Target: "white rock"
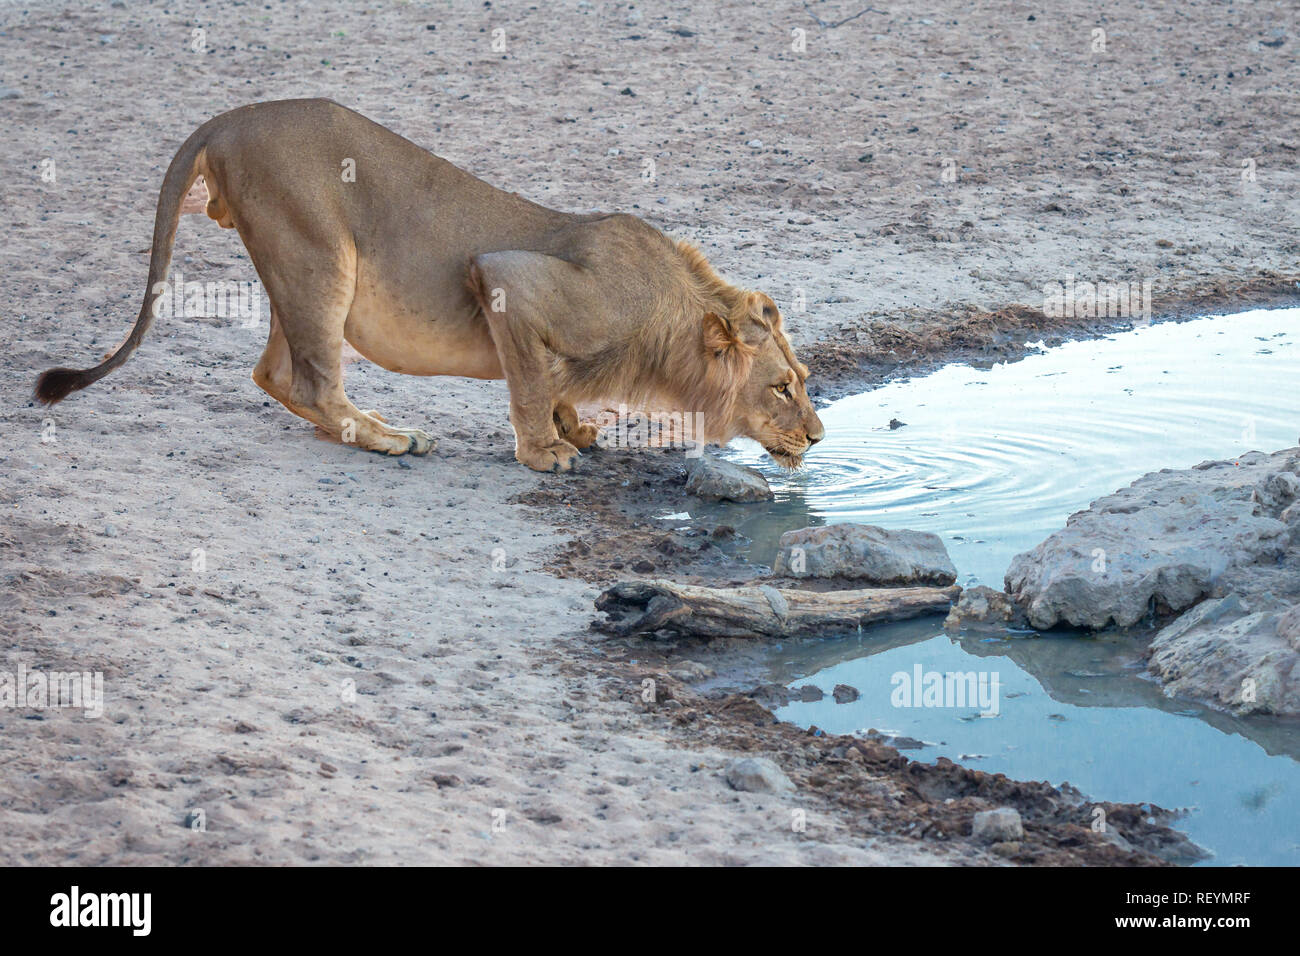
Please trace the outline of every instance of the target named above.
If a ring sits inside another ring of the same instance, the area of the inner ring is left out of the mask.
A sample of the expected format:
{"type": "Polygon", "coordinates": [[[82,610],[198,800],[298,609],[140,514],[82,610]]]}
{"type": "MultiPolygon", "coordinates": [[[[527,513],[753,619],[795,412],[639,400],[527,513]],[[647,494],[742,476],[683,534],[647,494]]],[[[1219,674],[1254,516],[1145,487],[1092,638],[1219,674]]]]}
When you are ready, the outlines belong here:
{"type": "Polygon", "coordinates": [[[757,757],[747,757],[734,759],[726,768],[725,777],[729,785],[734,789],[747,792],[774,793],[792,792],[797,788],[776,763],[767,758],[757,757]]]}
{"type": "Polygon", "coordinates": [[[1028,625],[1023,609],[1016,605],[1006,593],[981,585],[965,588],[944,621],[945,631],[1004,631],[1008,629],[1022,629],[1028,625]]]}
{"type": "Polygon", "coordinates": [[[782,535],[773,569],[775,574],[793,577],[842,577],[882,586],[951,585],[956,579],[956,570],[941,539],[936,534],[909,530],[890,530],[874,526],[844,523],[796,530],[782,535]]]}
{"type": "Polygon", "coordinates": [[[973,816],[972,836],[981,842],[994,843],[1023,840],[1024,831],[1020,814],[1016,809],[1005,807],[987,811],[978,812],[973,816]]]}
{"type": "Polygon", "coordinates": [[[1244,714],[1300,715],[1300,604],[1289,607],[1266,596],[1252,601],[1233,595],[1224,598],[1204,601],[1161,630],[1150,646],[1149,670],[1165,685],[1166,693],[1190,697],[1244,714]]]}
{"type": "Polygon", "coordinates": [[[709,456],[687,458],[687,492],[708,500],[725,500],[737,502],[745,502],[771,500],[773,496],[770,486],[762,474],[750,468],[709,456]]]}
{"type": "Polygon", "coordinates": [[[1274,570],[1290,543],[1291,531],[1279,518],[1300,463],[1297,448],[1270,455],[1251,453],[1234,461],[1208,462],[1183,471],[1166,470],[1144,476],[1127,488],[1093,502],[1089,509],[1071,516],[1065,528],[1011,562],[1005,581],[1008,593],[1026,610],[1031,626],[1043,629],[1062,623],[1091,628],[1135,625],[1152,609],[1180,612],[1218,589],[1220,596],[1250,577],[1264,587],[1285,586],[1285,576],[1274,570]]]}

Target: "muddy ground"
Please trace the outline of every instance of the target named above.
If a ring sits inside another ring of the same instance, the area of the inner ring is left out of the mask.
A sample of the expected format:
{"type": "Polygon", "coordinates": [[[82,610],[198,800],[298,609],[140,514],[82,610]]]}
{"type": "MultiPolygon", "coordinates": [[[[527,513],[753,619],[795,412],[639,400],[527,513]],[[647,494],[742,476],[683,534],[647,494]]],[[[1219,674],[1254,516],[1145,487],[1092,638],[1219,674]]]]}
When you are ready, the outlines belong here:
{"type": "MultiPolygon", "coordinates": [[[[157,186],[177,144],[210,115],[258,99],[328,95],[499,185],[560,209],[625,209],[701,244],[726,276],[773,294],[824,398],[944,361],[1011,358],[1032,344],[1125,324],[1041,315],[1045,283],[1151,279],[1160,315],[1282,301],[1297,280],[1297,63],[1292,18],[1279,6],[958,3],[884,4],[838,27],[822,27],[862,9],[847,3],[514,4],[0,3],[0,199],[9,218],[0,288],[7,310],[0,440],[0,667],[102,671],[105,715],[0,710],[0,863],[1160,863],[1177,844],[1159,811],[1109,808],[1133,853],[1091,834],[1085,797],[956,767],[913,764],[882,743],[821,736],[776,723],[751,695],[695,692],[681,663],[728,650],[597,639],[592,601],[605,581],[642,574],[739,581],[755,574],[700,539],[656,533],[646,516],[681,505],[681,460],[658,452],[596,452],[577,477],[540,477],[514,464],[503,383],[401,378],[359,361],[347,367],[353,398],[437,435],[440,448],[427,460],[384,459],[321,441],[248,381],[266,331],[223,315],[161,321],[127,367],[51,412],[29,402],[35,373],[53,364],[88,364],[121,340],[139,306],[157,186]],[[721,774],[731,756],[755,751],[775,758],[800,788],[790,797],[733,792],[721,774]],[[996,854],[969,841],[970,814],[1003,803],[1021,808],[1027,839],[996,854]],[[657,704],[641,702],[644,677],[657,679],[657,704]]],[[[201,281],[256,279],[239,240],[200,216],[183,220],[173,268],[201,281]]]]}

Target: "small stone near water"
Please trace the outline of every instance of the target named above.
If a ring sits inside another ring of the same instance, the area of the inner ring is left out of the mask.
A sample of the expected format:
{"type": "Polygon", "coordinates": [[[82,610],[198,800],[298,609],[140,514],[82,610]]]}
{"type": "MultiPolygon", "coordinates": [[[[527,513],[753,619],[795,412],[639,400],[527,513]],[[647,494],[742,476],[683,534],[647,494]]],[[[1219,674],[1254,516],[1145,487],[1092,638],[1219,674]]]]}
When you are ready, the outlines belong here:
{"type": "Polygon", "coordinates": [[[674,665],[669,671],[670,676],[685,683],[703,680],[714,676],[714,670],[706,665],[690,660],[683,660],[674,665]]]}
{"type": "Polygon", "coordinates": [[[832,695],[837,704],[842,704],[857,701],[860,697],[860,693],[858,689],[846,684],[838,684],[833,688],[832,695]]]}
{"type": "Polygon", "coordinates": [[[999,631],[1007,629],[1025,629],[1029,626],[1026,614],[1006,593],[981,585],[964,589],[957,603],[950,611],[944,622],[944,629],[950,631],[970,630],[983,631],[999,631]]]}
{"type": "Polygon", "coordinates": [[[0,88],[0,100],[6,100],[17,99],[21,97],[21,91],[15,88],[0,88]]]}
{"type": "Polygon", "coordinates": [[[978,812],[973,816],[972,835],[976,840],[988,843],[1002,843],[1022,840],[1024,836],[1023,826],[1019,812],[1015,808],[1004,807],[993,810],[978,812]]]}
{"type": "Polygon", "coordinates": [[[816,702],[824,699],[824,692],[819,688],[812,684],[801,686],[798,691],[800,701],[805,702],[816,702]]]}
{"type": "Polygon", "coordinates": [[[903,422],[896,418],[891,418],[888,424],[889,430],[895,430],[902,427],[906,427],[907,423],[903,422]]]}
{"type": "Polygon", "coordinates": [[[915,738],[903,735],[883,734],[873,728],[868,730],[866,736],[870,739],[886,745],[898,750],[921,750],[927,746],[926,742],[915,738]]]}
{"type": "Polygon", "coordinates": [[[782,793],[795,791],[796,787],[775,762],[767,758],[757,757],[748,757],[734,759],[726,768],[725,779],[732,788],[739,791],[762,793],[782,793]]]}
{"type": "Polygon", "coordinates": [[[791,696],[789,689],[781,684],[772,683],[759,686],[748,692],[748,696],[761,705],[771,710],[785,706],[790,702],[791,696]]]}
{"type": "Polygon", "coordinates": [[[780,539],[779,552],[773,566],[775,575],[800,578],[842,577],[880,586],[947,586],[955,583],[957,572],[941,539],[933,533],[908,530],[891,530],[869,525],[845,523],[786,532],[780,539]]]}
{"type": "Polygon", "coordinates": [[[707,456],[688,459],[686,467],[687,474],[686,491],[707,500],[723,500],[737,502],[767,501],[773,499],[773,494],[764,476],[753,469],[720,459],[707,456]]]}

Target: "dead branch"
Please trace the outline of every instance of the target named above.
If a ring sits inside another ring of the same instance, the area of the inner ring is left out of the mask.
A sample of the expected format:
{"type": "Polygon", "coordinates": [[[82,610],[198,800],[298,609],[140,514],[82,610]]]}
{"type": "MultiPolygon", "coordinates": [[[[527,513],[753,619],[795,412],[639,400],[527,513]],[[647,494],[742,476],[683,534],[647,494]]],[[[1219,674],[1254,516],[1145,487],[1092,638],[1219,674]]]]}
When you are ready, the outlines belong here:
{"type": "Polygon", "coordinates": [[[667,630],[682,634],[713,637],[781,637],[818,632],[853,630],[868,624],[901,620],[931,613],[946,612],[961,593],[960,586],[865,589],[817,592],[780,589],[767,585],[732,588],[712,588],[658,580],[620,582],[600,595],[595,606],[608,617],[592,625],[598,630],[618,637],[667,630]]]}

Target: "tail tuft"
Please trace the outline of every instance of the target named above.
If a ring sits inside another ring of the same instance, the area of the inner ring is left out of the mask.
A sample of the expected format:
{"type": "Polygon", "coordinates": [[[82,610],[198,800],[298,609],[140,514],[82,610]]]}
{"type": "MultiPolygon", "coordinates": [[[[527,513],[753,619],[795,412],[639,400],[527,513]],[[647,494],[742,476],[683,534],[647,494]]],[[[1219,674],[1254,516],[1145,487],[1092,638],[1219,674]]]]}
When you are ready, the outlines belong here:
{"type": "Polygon", "coordinates": [[[73,392],[83,388],[95,380],[86,371],[66,368],[53,368],[42,373],[37,380],[34,392],[35,399],[43,404],[51,405],[60,401],[73,392]]]}

